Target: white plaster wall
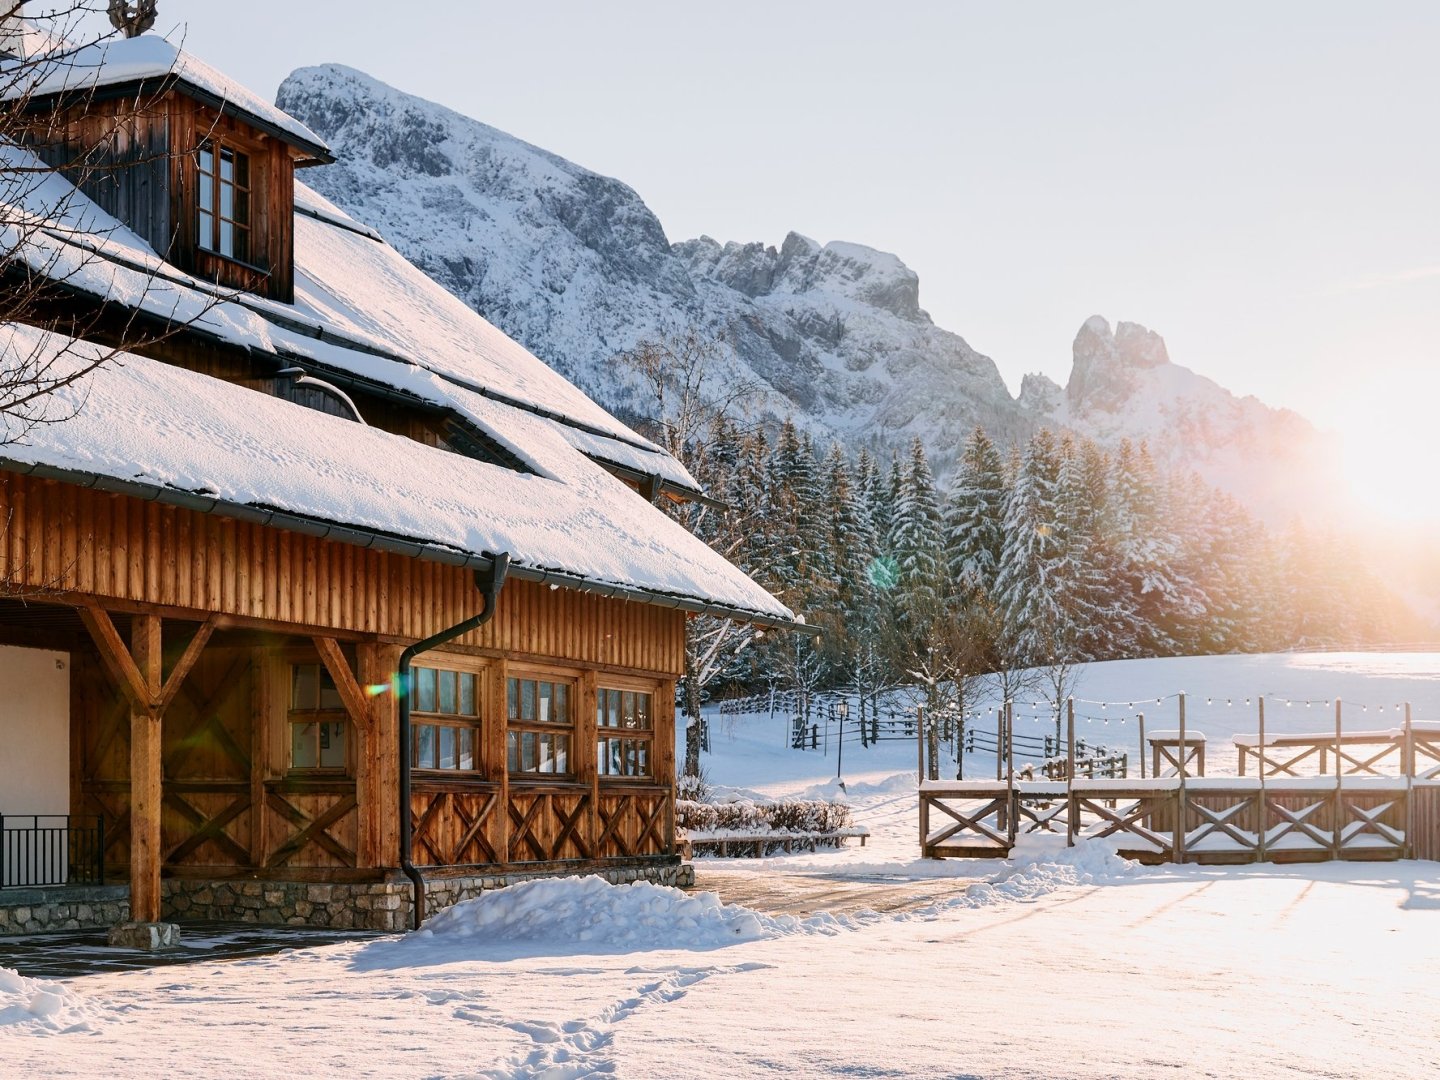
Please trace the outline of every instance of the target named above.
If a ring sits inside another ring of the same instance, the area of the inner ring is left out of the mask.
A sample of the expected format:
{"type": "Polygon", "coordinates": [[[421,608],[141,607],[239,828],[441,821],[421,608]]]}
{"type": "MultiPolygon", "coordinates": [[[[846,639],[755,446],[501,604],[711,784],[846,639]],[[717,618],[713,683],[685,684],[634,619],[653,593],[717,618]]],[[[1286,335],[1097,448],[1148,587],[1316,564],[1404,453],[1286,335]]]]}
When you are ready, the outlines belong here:
{"type": "Polygon", "coordinates": [[[68,653],[15,647],[0,647],[0,814],[68,814],[69,799],[69,718],[70,658],[68,653]]]}

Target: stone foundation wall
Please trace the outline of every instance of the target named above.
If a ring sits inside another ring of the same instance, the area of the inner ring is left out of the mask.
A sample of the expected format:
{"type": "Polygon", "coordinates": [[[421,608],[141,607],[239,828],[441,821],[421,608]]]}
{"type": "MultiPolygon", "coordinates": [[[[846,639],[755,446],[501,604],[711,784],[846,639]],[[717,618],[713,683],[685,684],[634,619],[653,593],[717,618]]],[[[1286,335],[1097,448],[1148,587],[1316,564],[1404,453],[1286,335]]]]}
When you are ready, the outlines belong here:
{"type": "MultiPolygon", "coordinates": [[[[163,918],[179,921],[212,920],[389,931],[408,929],[413,917],[410,881],[399,874],[387,881],[359,884],[325,884],[247,880],[204,880],[166,879],[163,884],[163,918]]],[[[0,893],[0,936],[69,929],[108,928],[130,920],[127,885],[6,890],[0,893]]],[[[566,876],[564,869],[530,872],[427,876],[427,915],[488,891],[536,878],[566,876]]],[[[642,881],[685,887],[695,884],[692,864],[676,863],[622,867],[588,871],[615,883],[642,881]]]]}
{"type": "MultiPolygon", "coordinates": [[[[169,879],[164,882],[164,916],[178,921],[217,920],[389,931],[408,930],[413,918],[410,881],[398,874],[391,881],[357,884],[324,884],[243,880],[219,881],[169,879]]],[[[426,876],[427,915],[457,903],[480,896],[483,892],[538,878],[568,876],[562,871],[426,876]]],[[[665,885],[692,886],[695,879],[691,864],[673,864],[607,868],[589,872],[618,884],[643,880],[665,885]]]]}
{"type": "Polygon", "coordinates": [[[76,886],[70,887],[7,889],[0,892],[0,936],[28,934],[60,930],[106,928],[129,920],[129,891],[127,886],[76,886]]]}

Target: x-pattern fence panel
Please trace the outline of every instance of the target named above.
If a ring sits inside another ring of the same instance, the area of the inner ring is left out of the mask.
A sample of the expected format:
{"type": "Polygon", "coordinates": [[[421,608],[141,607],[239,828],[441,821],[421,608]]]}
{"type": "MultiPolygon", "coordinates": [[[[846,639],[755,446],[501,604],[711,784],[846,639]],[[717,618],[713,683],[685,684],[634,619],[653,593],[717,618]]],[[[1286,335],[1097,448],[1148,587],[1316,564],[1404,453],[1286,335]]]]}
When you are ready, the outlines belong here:
{"type": "Polygon", "coordinates": [[[1403,780],[1369,781],[1365,787],[1306,782],[1281,782],[1271,789],[1251,781],[1212,779],[1183,785],[1176,779],[1153,781],[1087,781],[1071,785],[1011,785],[1001,782],[927,782],[920,790],[921,846],[926,857],[1007,857],[1020,835],[1041,833],[1065,835],[1069,844],[1081,839],[1111,839],[1123,855],[1147,862],[1227,862],[1398,858],[1407,853],[1408,786],[1403,780]]]}

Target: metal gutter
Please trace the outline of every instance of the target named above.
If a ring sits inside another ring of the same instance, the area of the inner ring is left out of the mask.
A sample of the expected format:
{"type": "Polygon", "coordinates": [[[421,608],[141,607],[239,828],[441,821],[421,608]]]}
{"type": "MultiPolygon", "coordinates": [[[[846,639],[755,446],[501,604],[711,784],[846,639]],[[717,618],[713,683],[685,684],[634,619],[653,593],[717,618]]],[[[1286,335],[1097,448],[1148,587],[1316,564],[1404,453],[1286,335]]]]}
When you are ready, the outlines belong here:
{"type": "Polygon", "coordinates": [[[415,657],[483,625],[493,617],[501,590],[506,580],[510,559],[507,551],[495,556],[488,571],[476,571],[476,584],[485,599],[484,608],[477,614],[407,647],[399,658],[395,688],[398,698],[399,800],[400,863],[402,870],[411,881],[413,890],[413,929],[419,930],[425,917],[425,881],[413,863],[413,813],[411,803],[412,771],[411,715],[412,707],[412,689],[411,667],[415,657]]]}
{"type": "MultiPolygon", "coordinates": [[[[226,500],[207,493],[186,491],[149,481],[120,479],[89,471],[0,458],[0,471],[61,482],[83,488],[113,493],[208,514],[213,513],[240,520],[384,552],[487,572],[493,567],[495,557],[361,527],[342,525],[284,510],[226,500]]],[[[822,634],[820,628],[771,615],[692,597],[595,580],[565,571],[511,564],[508,570],[509,577],[698,614],[706,614],[816,636],[822,634]]]]}

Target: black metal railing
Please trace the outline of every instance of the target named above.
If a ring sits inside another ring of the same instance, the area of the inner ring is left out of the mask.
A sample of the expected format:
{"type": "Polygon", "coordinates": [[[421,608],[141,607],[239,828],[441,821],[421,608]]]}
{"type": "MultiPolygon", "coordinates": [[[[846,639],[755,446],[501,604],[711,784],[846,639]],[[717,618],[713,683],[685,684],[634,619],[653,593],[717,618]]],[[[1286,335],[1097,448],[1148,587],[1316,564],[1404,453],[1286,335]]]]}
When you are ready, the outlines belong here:
{"type": "Polygon", "coordinates": [[[102,817],[74,817],[63,815],[0,815],[0,888],[73,884],[95,885],[104,883],[104,823],[102,817]]]}

